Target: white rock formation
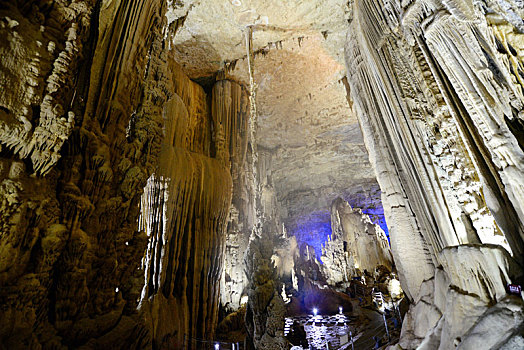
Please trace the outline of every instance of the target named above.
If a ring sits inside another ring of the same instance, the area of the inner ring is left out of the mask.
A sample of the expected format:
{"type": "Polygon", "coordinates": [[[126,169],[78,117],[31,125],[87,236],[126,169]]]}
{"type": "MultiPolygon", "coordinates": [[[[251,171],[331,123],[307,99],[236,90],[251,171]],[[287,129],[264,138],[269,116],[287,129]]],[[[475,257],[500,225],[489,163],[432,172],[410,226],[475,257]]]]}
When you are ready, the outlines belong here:
{"type": "Polygon", "coordinates": [[[348,87],[383,194],[382,199],[390,233],[392,249],[403,289],[413,303],[403,325],[400,347],[405,348],[449,349],[455,346],[467,348],[479,340],[478,331],[496,319],[502,324],[511,325],[508,331],[492,335],[491,349],[519,343],[512,333],[522,327],[521,314],[515,312],[522,304],[522,299],[506,297],[506,284],[522,281],[523,225],[522,206],[524,202],[522,182],[524,178],[522,135],[524,99],[522,93],[522,42],[517,39],[523,17],[522,5],[517,1],[500,2],[492,1],[431,1],[355,0],[353,18],[346,45],[348,87]]]}
{"type": "Polygon", "coordinates": [[[387,266],[391,271],[392,265],[392,258],[387,237],[381,228],[371,222],[368,216],[364,214],[358,209],[353,209],[344,199],[338,198],[333,203],[331,209],[331,219],[332,235],[323,247],[321,259],[323,263],[321,269],[329,285],[335,285],[342,282],[349,282],[353,276],[361,275],[366,270],[371,273],[380,265],[387,266]]]}

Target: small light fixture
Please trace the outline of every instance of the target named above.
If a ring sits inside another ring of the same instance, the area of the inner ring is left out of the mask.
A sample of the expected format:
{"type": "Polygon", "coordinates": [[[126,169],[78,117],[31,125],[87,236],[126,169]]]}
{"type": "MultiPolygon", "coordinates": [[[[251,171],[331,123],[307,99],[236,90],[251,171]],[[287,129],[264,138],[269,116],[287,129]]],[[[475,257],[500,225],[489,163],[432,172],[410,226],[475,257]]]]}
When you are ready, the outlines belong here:
{"type": "Polygon", "coordinates": [[[318,312],[318,309],[317,308],[313,308],[313,312],[314,316],[317,316],[318,312]]]}
{"type": "Polygon", "coordinates": [[[343,307],[341,306],[339,306],[339,312],[341,315],[343,311],[343,307]]]}
{"type": "Polygon", "coordinates": [[[217,342],[215,345],[215,350],[219,350],[219,345],[217,342]]]}

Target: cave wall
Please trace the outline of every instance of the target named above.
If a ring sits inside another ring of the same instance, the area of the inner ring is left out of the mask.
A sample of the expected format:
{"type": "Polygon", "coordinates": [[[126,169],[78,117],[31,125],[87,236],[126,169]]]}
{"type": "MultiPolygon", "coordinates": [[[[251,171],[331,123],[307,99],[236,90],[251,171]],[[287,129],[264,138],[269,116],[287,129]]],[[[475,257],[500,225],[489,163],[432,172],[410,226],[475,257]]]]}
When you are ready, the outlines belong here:
{"type": "MultiPolygon", "coordinates": [[[[243,165],[247,149],[248,100],[246,91],[239,84],[226,80],[216,81],[208,97],[203,88],[186,77],[175,63],[170,62],[170,73],[174,78],[174,93],[164,107],[165,135],[156,170],[149,179],[141,201],[140,228],[149,236],[147,251],[143,263],[145,278],[139,309],[146,319],[152,322],[153,348],[180,348],[184,342],[197,349],[205,345],[197,343],[195,339],[212,339],[218,320],[220,289],[224,263],[231,264],[231,243],[226,247],[227,231],[232,195],[239,188],[233,186],[233,177],[237,180],[243,165]]],[[[232,292],[226,288],[223,293],[232,292]]]]}
{"type": "Polygon", "coordinates": [[[141,285],[140,260],[145,250],[146,236],[136,228],[140,195],[159,154],[162,129],[162,107],[167,97],[163,32],[165,5],[155,2],[116,1],[111,3],[90,1],[66,2],[11,1],[0,4],[0,50],[2,56],[0,74],[0,181],[1,215],[0,232],[0,345],[7,348],[144,348],[151,342],[149,331],[136,311],[141,285]]]}
{"type": "MultiPolygon", "coordinates": [[[[522,9],[517,2],[509,1],[503,10],[496,1],[469,2],[459,1],[381,1],[357,0],[353,3],[353,16],[345,47],[348,77],[348,93],[353,102],[382,192],[382,200],[390,234],[392,250],[403,288],[413,304],[403,326],[400,346],[411,349],[422,343],[427,348],[467,347],[472,345],[474,325],[479,319],[487,319],[488,306],[507,304],[506,283],[522,281],[523,237],[522,197],[524,154],[522,148],[523,103],[522,86],[522,9]],[[468,330],[472,337],[461,342],[468,330]],[[491,271],[492,265],[504,273],[491,271]]],[[[494,327],[486,336],[495,344],[509,342],[513,331],[497,334],[494,327]]],[[[502,307],[517,325],[522,322],[522,314],[507,306],[502,307]]],[[[508,304],[523,302],[518,298],[508,304]]]]}
{"type": "Polygon", "coordinates": [[[153,347],[176,348],[187,337],[210,338],[216,326],[226,227],[229,217],[233,184],[240,176],[247,150],[248,99],[245,90],[238,84],[225,80],[216,82],[209,93],[185,76],[174,61],[170,43],[188,8],[174,4],[151,2],[15,2],[0,4],[0,51],[2,55],[0,74],[0,228],[0,347],[14,348],[142,348],[153,347]]]}

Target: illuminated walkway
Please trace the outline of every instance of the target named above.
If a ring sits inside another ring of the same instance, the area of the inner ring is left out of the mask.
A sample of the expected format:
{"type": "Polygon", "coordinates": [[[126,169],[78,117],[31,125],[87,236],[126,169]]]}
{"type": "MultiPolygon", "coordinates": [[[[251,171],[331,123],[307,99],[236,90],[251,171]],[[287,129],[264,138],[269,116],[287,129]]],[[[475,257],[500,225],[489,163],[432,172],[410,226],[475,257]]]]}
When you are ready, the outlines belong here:
{"type": "Polygon", "coordinates": [[[338,314],[331,316],[321,315],[313,316],[313,315],[297,317],[290,317],[286,318],[286,323],[284,335],[288,335],[294,322],[296,321],[303,326],[306,334],[307,340],[310,346],[315,349],[326,349],[326,343],[329,342],[330,348],[333,349],[345,349],[346,347],[342,347],[341,340],[342,337],[356,330],[356,325],[352,317],[342,314],[338,314]]]}

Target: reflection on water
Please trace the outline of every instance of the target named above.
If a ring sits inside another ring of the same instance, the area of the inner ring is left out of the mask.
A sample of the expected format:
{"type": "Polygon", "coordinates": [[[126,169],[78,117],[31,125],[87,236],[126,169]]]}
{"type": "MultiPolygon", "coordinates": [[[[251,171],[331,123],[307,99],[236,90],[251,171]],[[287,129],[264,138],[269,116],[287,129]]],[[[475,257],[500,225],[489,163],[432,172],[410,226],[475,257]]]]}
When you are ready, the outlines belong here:
{"type": "Polygon", "coordinates": [[[329,344],[329,349],[347,349],[347,348],[351,349],[349,333],[355,330],[354,325],[351,325],[352,319],[345,315],[340,313],[332,316],[321,315],[313,316],[313,315],[298,317],[290,317],[286,318],[284,334],[286,337],[290,332],[294,322],[296,322],[303,326],[309,346],[313,349],[328,349],[327,345],[329,344]]]}

